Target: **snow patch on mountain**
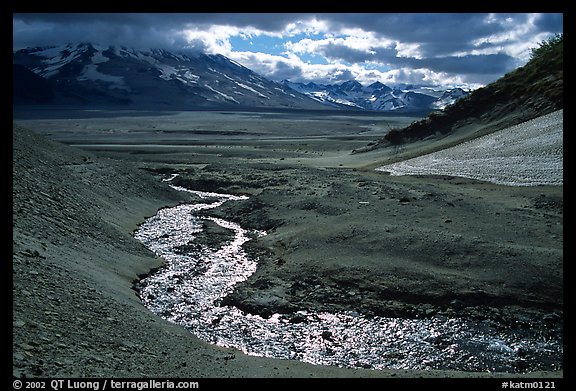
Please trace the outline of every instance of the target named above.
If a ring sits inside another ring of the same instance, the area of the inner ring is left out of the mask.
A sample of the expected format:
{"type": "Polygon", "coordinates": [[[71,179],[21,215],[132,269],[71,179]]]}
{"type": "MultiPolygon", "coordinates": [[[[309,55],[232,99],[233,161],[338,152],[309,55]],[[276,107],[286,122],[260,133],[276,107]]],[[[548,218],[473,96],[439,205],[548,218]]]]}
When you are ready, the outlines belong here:
{"type": "Polygon", "coordinates": [[[204,85],[205,88],[207,88],[212,91],[223,97],[227,100],[233,101],[234,102],[238,104],[240,104],[240,102],[234,98],[222,92],[215,89],[208,85],[204,85]]]}
{"type": "Polygon", "coordinates": [[[88,43],[80,43],[49,47],[38,47],[19,50],[13,53],[13,63],[23,66],[49,81],[57,92],[54,103],[71,104],[131,104],[143,106],[182,108],[204,106],[232,105],[316,109],[322,108],[321,104],[309,97],[295,92],[280,84],[264,78],[238,63],[223,56],[190,51],[172,52],[162,49],[143,50],[118,46],[101,46],[88,43]]]}
{"type": "Polygon", "coordinates": [[[563,185],[563,110],[559,110],[533,119],[440,151],[380,167],[375,170],[388,172],[392,175],[444,175],[465,177],[512,186],[563,185]]]}
{"type": "Polygon", "coordinates": [[[100,64],[106,62],[108,62],[110,59],[107,57],[103,55],[102,51],[96,51],[91,58],[92,63],[95,64],[100,64]]]}
{"type": "Polygon", "coordinates": [[[343,107],[359,108],[368,110],[387,111],[420,112],[442,109],[470,93],[459,88],[451,89],[445,89],[423,86],[397,86],[392,88],[380,82],[373,83],[368,86],[364,86],[357,81],[353,80],[347,81],[340,84],[324,85],[311,82],[306,84],[302,83],[295,83],[285,80],[281,83],[287,87],[306,95],[326,105],[343,107]]]}
{"type": "Polygon", "coordinates": [[[123,76],[114,76],[102,73],[98,71],[96,64],[90,64],[85,66],[82,72],[77,79],[81,81],[85,80],[100,81],[110,84],[109,88],[113,88],[129,90],[131,89],[126,85],[123,76]]]}
{"type": "Polygon", "coordinates": [[[265,98],[269,98],[258,91],[251,87],[242,83],[238,82],[235,83],[242,88],[246,89],[255,93],[259,96],[265,98]]]}

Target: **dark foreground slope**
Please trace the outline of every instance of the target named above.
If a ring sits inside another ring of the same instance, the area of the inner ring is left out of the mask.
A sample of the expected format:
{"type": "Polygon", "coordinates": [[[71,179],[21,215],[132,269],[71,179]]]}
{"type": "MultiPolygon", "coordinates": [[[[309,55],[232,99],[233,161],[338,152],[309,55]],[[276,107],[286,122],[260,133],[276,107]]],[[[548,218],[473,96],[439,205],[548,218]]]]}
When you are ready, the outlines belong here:
{"type": "MultiPolygon", "coordinates": [[[[253,194],[251,199],[220,210],[227,218],[238,220],[245,226],[270,230],[268,235],[249,243],[252,251],[261,255],[257,271],[228,300],[251,312],[290,311],[298,309],[345,310],[401,316],[444,315],[494,316],[514,322],[517,314],[534,316],[556,325],[562,322],[562,187],[548,187],[520,189],[446,178],[389,177],[376,172],[319,166],[296,165],[289,159],[279,160],[276,153],[268,152],[273,164],[263,164],[246,148],[218,149],[218,154],[141,154],[151,160],[146,167],[169,168],[174,160],[189,167],[179,184],[201,188],[204,175],[217,191],[253,194]]],[[[19,128],[13,130],[13,371],[15,376],[162,377],[499,377],[510,374],[427,370],[352,370],[253,357],[203,343],[183,329],[164,321],[144,308],[131,287],[135,278],[161,263],[130,235],[137,225],[162,206],[181,202],[180,196],[127,161],[113,161],[52,142],[19,128]]],[[[562,377],[561,371],[521,374],[515,376],[562,377]]]]}
{"type": "MultiPolygon", "coordinates": [[[[91,154],[52,142],[24,129],[15,127],[13,131],[13,314],[13,375],[17,377],[163,377],[167,378],[230,377],[292,377],[393,376],[403,371],[382,372],[314,366],[294,361],[288,362],[245,356],[235,351],[216,347],[200,341],[182,328],[166,322],[144,308],[131,287],[138,275],[160,265],[160,261],[130,235],[138,224],[161,207],[183,201],[182,196],[147,174],[126,163],[96,158],[91,154]]],[[[456,372],[427,372],[427,376],[458,376],[456,372]]],[[[409,372],[404,376],[422,376],[422,372],[409,372]]]]}

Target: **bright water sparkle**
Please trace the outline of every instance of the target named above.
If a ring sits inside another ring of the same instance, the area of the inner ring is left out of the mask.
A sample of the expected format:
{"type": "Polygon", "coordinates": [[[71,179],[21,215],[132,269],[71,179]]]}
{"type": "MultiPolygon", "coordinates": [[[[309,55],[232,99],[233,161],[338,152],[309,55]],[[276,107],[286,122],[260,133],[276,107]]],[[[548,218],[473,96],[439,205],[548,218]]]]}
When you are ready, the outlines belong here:
{"type": "Polygon", "coordinates": [[[473,322],[460,318],[434,317],[423,319],[410,319],[375,317],[366,317],[353,312],[331,313],[300,312],[301,323],[291,323],[289,317],[276,314],[267,319],[254,315],[244,313],[237,308],[220,304],[223,298],[233,291],[235,285],[249,278],[256,270],[257,260],[250,257],[241,246],[253,236],[263,235],[263,232],[250,232],[235,223],[217,218],[195,215],[198,211],[216,208],[226,202],[245,199],[248,197],[192,191],[174,186],[178,190],[192,192],[209,202],[177,206],[161,210],[139,227],[135,237],[166,261],[166,266],[140,282],[138,288],[145,306],[165,319],[183,326],[203,340],[222,346],[235,348],[252,355],[299,360],[315,364],[382,369],[451,369],[471,371],[519,371],[545,369],[556,369],[561,366],[563,350],[561,340],[547,340],[537,334],[530,335],[529,331],[502,330],[489,322],[473,322]],[[209,220],[231,231],[231,239],[217,248],[190,246],[202,229],[202,220],[209,220]]]}

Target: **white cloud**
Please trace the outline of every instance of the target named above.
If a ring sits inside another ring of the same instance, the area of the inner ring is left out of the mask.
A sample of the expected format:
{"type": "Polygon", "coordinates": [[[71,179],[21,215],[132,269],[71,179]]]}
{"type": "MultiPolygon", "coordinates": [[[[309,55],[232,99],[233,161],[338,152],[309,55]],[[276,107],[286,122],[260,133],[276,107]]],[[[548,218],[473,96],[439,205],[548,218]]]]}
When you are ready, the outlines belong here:
{"type": "Polygon", "coordinates": [[[563,14],[426,14],[362,13],[292,14],[225,13],[203,14],[21,14],[13,17],[13,44],[15,48],[40,45],[66,43],[72,39],[107,44],[120,44],[128,46],[182,48],[188,41],[188,46],[229,57],[257,72],[276,80],[283,75],[308,81],[329,82],[344,77],[353,77],[365,84],[378,80],[389,83],[432,83],[448,84],[488,82],[509,71],[514,65],[519,66],[529,58],[530,50],[554,33],[562,31],[563,14]],[[276,54],[244,51],[250,48],[266,51],[260,38],[280,38],[286,41],[282,54],[274,48],[276,54]],[[246,45],[241,49],[234,47],[232,38],[241,38],[246,45]],[[326,63],[314,63],[315,59],[323,58],[326,63]]]}
{"type": "Polygon", "coordinates": [[[230,57],[234,50],[230,42],[230,38],[233,37],[238,36],[244,39],[252,39],[264,34],[269,35],[275,35],[273,34],[264,32],[252,27],[240,27],[224,25],[213,25],[208,28],[201,29],[192,27],[186,29],[181,33],[190,41],[203,41],[207,53],[220,54],[230,57]]]}
{"type": "Polygon", "coordinates": [[[550,34],[545,32],[539,33],[535,23],[540,14],[531,14],[527,15],[525,23],[515,23],[511,17],[498,18],[496,14],[492,14],[486,19],[490,23],[499,23],[507,28],[502,32],[474,39],[471,43],[473,47],[481,47],[481,49],[474,49],[457,53],[457,55],[476,54],[487,54],[504,53],[518,60],[518,63],[526,62],[529,58],[531,48],[536,47],[541,40],[546,39],[550,34]]]}
{"type": "Polygon", "coordinates": [[[336,71],[347,68],[338,64],[315,64],[306,62],[292,52],[282,56],[259,52],[248,52],[244,51],[230,53],[230,58],[241,63],[250,69],[274,80],[279,80],[285,77],[283,75],[290,73],[292,81],[309,81],[314,80],[320,82],[327,82],[336,71]]]}
{"type": "Polygon", "coordinates": [[[482,84],[478,83],[471,83],[462,76],[449,74],[442,72],[435,72],[428,69],[396,69],[385,71],[377,69],[369,68],[361,64],[354,64],[348,65],[337,62],[325,64],[317,64],[304,62],[300,57],[292,53],[285,56],[273,55],[266,53],[245,52],[232,52],[230,58],[241,63],[256,72],[274,80],[288,79],[295,82],[306,82],[313,81],[317,83],[332,84],[344,81],[353,78],[366,85],[379,81],[385,84],[418,84],[436,86],[440,85],[452,87],[479,88],[482,84]]]}
{"type": "MultiPolygon", "coordinates": [[[[467,74],[448,73],[434,68],[445,64],[450,58],[437,57],[434,61],[426,61],[430,56],[430,46],[424,41],[420,42],[388,38],[380,32],[368,31],[359,27],[342,27],[335,29],[327,20],[312,16],[302,16],[286,24],[283,30],[266,31],[248,26],[213,25],[202,29],[190,27],[184,32],[188,40],[203,42],[207,52],[222,54],[271,79],[289,78],[293,81],[312,81],[329,84],[344,77],[352,77],[364,84],[369,84],[376,81],[392,84],[399,83],[480,87],[485,80],[467,80],[467,74]],[[261,36],[285,38],[284,53],[276,54],[235,50],[230,41],[231,37],[240,37],[251,42],[261,36]],[[328,63],[315,63],[309,60],[303,61],[305,55],[323,57],[328,63]],[[430,65],[430,69],[418,67],[418,62],[430,65]],[[292,41],[287,39],[302,36],[300,40],[292,41]]],[[[455,57],[485,56],[503,54],[515,59],[518,66],[523,65],[530,55],[530,50],[550,34],[539,33],[535,24],[539,14],[523,14],[521,24],[516,17],[498,14],[489,14],[484,19],[484,23],[497,27],[486,29],[487,35],[477,37],[448,55],[455,57]]]]}
{"type": "Polygon", "coordinates": [[[421,59],[423,58],[422,52],[420,50],[420,44],[416,43],[400,42],[396,42],[396,48],[398,57],[421,59]]]}
{"type": "Polygon", "coordinates": [[[342,47],[349,48],[353,50],[370,54],[375,54],[378,48],[390,49],[395,46],[395,41],[384,39],[376,37],[374,33],[368,32],[358,29],[346,29],[347,36],[327,36],[321,39],[304,38],[296,42],[287,41],[285,45],[287,51],[299,54],[309,53],[310,54],[320,54],[329,59],[330,57],[330,52],[329,48],[334,47],[342,47]]]}
{"type": "Polygon", "coordinates": [[[302,34],[309,35],[314,35],[324,33],[329,30],[329,26],[327,22],[322,20],[319,20],[315,17],[310,17],[312,18],[302,20],[298,20],[292,23],[288,23],[282,32],[282,35],[290,37],[302,34]]]}
{"type": "Polygon", "coordinates": [[[203,41],[206,47],[206,51],[209,53],[217,53],[227,55],[233,51],[232,46],[229,40],[230,37],[239,35],[240,31],[237,27],[229,26],[211,26],[210,28],[201,30],[197,29],[189,29],[185,31],[186,37],[190,40],[199,40],[203,41]]]}

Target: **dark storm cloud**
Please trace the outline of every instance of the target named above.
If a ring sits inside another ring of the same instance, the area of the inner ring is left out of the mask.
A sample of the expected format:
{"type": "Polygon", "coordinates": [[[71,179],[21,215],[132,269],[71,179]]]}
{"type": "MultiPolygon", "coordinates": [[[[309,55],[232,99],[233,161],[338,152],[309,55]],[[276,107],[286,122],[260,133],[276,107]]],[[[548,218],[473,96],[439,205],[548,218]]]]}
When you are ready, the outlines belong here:
{"type": "MultiPolygon", "coordinates": [[[[334,63],[340,60],[350,64],[375,63],[384,64],[391,69],[424,69],[460,76],[466,80],[485,80],[502,75],[517,66],[519,60],[504,54],[503,46],[513,47],[517,43],[521,47],[539,33],[563,33],[563,14],[542,14],[537,16],[521,13],[499,14],[449,13],[322,13],[318,14],[280,13],[42,13],[25,13],[13,15],[13,49],[30,46],[55,45],[82,41],[110,45],[122,45],[140,48],[160,47],[178,49],[186,47],[198,50],[214,49],[214,42],[209,43],[198,38],[190,42],[182,31],[186,29],[208,30],[212,26],[231,26],[241,30],[250,28],[269,33],[285,34],[290,24],[294,32],[300,27],[307,27],[306,22],[314,19],[321,22],[314,25],[322,28],[313,38],[328,34],[332,37],[346,37],[345,29],[364,32],[372,38],[386,42],[388,47],[378,46],[370,48],[355,47],[334,39],[326,39],[324,44],[316,45],[314,55],[322,56],[334,63]],[[509,34],[520,26],[528,26],[527,33],[509,34]],[[416,47],[414,54],[404,48],[416,47]],[[489,37],[505,37],[506,42],[489,37]],[[402,57],[398,53],[403,46],[402,57]]],[[[306,65],[283,58],[263,60],[257,53],[243,55],[254,70],[275,79],[297,79],[306,73],[306,65]]],[[[318,78],[341,79],[354,77],[349,70],[329,74],[327,70],[323,76],[319,70],[315,74],[318,78]]]]}
{"type": "Polygon", "coordinates": [[[499,23],[485,23],[487,14],[421,14],[415,13],[413,14],[373,14],[327,15],[330,25],[334,29],[361,27],[366,31],[372,32],[379,36],[406,43],[420,43],[420,50],[423,55],[445,55],[469,46],[471,41],[479,37],[500,33],[507,29],[499,23]]]}
{"type": "MultiPolygon", "coordinates": [[[[522,13],[477,14],[471,13],[455,13],[451,14],[429,13],[410,13],[404,14],[323,14],[318,16],[326,19],[333,30],[348,28],[360,27],[366,31],[372,32],[381,37],[405,43],[418,43],[420,54],[425,57],[449,56],[455,52],[468,51],[474,48],[474,41],[479,38],[493,36],[510,31],[516,27],[529,24],[531,15],[522,13]]],[[[538,32],[559,33],[563,32],[563,14],[540,14],[534,22],[538,32]]]]}
{"type": "MultiPolygon", "coordinates": [[[[419,43],[422,56],[442,56],[469,48],[472,41],[478,38],[503,33],[512,26],[527,23],[528,14],[498,14],[494,15],[467,13],[446,14],[434,13],[406,13],[402,14],[354,13],[305,14],[289,13],[130,13],[29,13],[14,15],[15,26],[21,27],[14,37],[14,46],[27,46],[33,37],[25,34],[41,29],[42,35],[36,37],[40,40],[61,43],[69,42],[73,36],[77,40],[109,40],[114,43],[137,44],[148,41],[163,46],[181,44],[174,36],[176,32],[188,27],[206,28],[212,25],[227,25],[242,28],[252,27],[267,32],[282,32],[288,24],[315,18],[327,23],[330,31],[337,32],[344,28],[358,28],[384,38],[407,43],[419,43]]],[[[561,14],[542,14],[535,22],[540,31],[561,32],[563,18],[561,14]]]]}
{"type": "Polygon", "coordinates": [[[143,47],[180,48],[189,46],[181,33],[183,29],[190,28],[206,29],[213,25],[225,25],[243,28],[251,27],[268,32],[278,32],[283,30],[287,25],[295,20],[307,20],[314,17],[310,14],[276,13],[272,14],[256,13],[232,13],[226,14],[212,13],[53,13],[24,13],[13,15],[13,48],[17,49],[32,46],[55,45],[82,41],[98,43],[105,45],[122,45],[134,47],[143,47]]]}
{"type": "Polygon", "coordinates": [[[270,73],[274,75],[274,79],[279,80],[297,80],[302,77],[303,71],[301,67],[297,65],[292,64],[283,61],[279,61],[275,63],[273,71],[270,73]]]}
{"type": "Polygon", "coordinates": [[[60,44],[75,41],[89,41],[113,44],[141,45],[148,41],[147,47],[153,44],[164,46],[173,46],[183,43],[173,37],[177,32],[189,27],[206,28],[212,25],[227,25],[243,28],[252,27],[269,32],[275,32],[282,31],[288,23],[300,19],[309,19],[314,16],[310,14],[301,15],[295,14],[233,13],[229,14],[207,13],[162,13],[158,14],[144,13],[25,13],[14,15],[14,46],[22,47],[29,46],[34,34],[36,39],[42,43],[60,44]]]}
{"type": "MultiPolygon", "coordinates": [[[[58,14],[46,13],[48,14],[15,14],[13,20],[13,45],[15,49],[28,46],[55,45],[73,42],[91,42],[106,45],[123,45],[137,47],[182,47],[188,45],[180,31],[180,24],[171,22],[172,17],[166,14],[161,19],[153,14],[58,14]]],[[[178,19],[177,13],[174,18],[178,19]]]]}
{"type": "Polygon", "coordinates": [[[447,56],[426,58],[398,57],[397,49],[391,48],[374,48],[370,51],[355,49],[345,45],[330,42],[317,48],[317,52],[333,61],[344,61],[350,63],[373,62],[384,64],[391,67],[408,67],[414,69],[426,68],[436,72],[482,74],[493,74],[504,73],[514,66],[515,59],[503,53],[480,55],[447,56]]]}
{"type": "Polygon", "coordinates": [[[505,54],[500,53],[498,54],[454,56],[439,58],[418,59],[406,58],[399,58],[394,65],[401,66],[407,66],[414,69],[420,68],[424,68],[439,72],[462,74],[474,74],[478,75],[487,74],[501,74],[511,69],[515,61],[515,59],[505,54]]]}
{"type": "Polygon", "coordinates": [[[342,44],[331,42],[317,46],[316,52],[331,60],[342,60],[350,63],[354,63],[372,61],[376,61],[385,63],[390,61],[397,56],[397,50],[393,48],[379,48],[371,50],[364,50],[358,49],[342,44]]]}
{"type": "Polygon", "coordinates": [[[534,23],[537,28],[541,31],[545,32],[560,33],[558,26],[563,26],[563,14],[540,14],[536,19],[534,23]]]}

